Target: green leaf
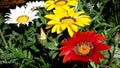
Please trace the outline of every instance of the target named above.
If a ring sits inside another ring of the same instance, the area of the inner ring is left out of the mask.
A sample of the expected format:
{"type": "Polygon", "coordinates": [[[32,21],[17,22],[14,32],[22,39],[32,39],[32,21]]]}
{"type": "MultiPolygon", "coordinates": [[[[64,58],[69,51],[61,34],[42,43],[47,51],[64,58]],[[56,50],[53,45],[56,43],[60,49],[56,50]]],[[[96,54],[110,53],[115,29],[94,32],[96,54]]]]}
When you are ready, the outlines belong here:
{"type": "Polygon", "coordinates": [[[58,49],[56,45],[57,44],[55,44],[52,42],[48,42],[45,46],[45,48],[47,48],[51,50],[58,50],[58,49]]]}
{"type": "Polygon", "coordinates": [[[27,58],[27,51],[25,49],[23,52],[23,56],[27,58]]]}
{"type": "Polygon", "coordinates": [[[59,52],[54,51],[50,51],[49,54],[49,56],[53,59],[55,59],[59,53],[59,52]]]}
{"type": "Polygon", "coordinates": [[[32,57],[32,55],[30,51],[28,53],[28,57],[27,58],[31,59],[32,57]]]}
{"type": "Polygon", "coordinates": [[[120,29],[120,26],[115,26],[117,27],[112,28],[108,31],[108,35],[107,33],[108,38],[111,38],[117,30],[119,27],[120,29]]]}
{"type": "MultiPolygon", "coordinates": [[[[56,38],[49,37],[49,40],[53,43],[54,43],[55,46],[58,46],[58,42],[56,38]]],[[[58,37],[59,39],[59,36],[58,37]]]]}
{"type": "Polygon", "coordinates": [[[40,49],[37,49],[35,45],[32,45],[30,48],[36,52],[40,51],[38,50],[40,49]]]}

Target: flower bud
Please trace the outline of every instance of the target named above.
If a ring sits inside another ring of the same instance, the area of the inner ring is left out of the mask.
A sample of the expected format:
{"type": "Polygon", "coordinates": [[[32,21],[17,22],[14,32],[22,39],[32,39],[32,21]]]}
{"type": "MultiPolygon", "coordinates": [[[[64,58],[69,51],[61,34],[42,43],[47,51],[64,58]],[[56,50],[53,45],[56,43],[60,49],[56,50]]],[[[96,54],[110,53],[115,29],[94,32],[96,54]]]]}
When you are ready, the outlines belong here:
{"type": "Polygon", "coordinates": [[[40,29],[40,40],[46,40],[46,38],[47,38],[45,33],[43,29],[41,27],[40,29]]]}
{"type": "Polygon", "coordinates": [[[119,37],[119,32],[116,32],[115,36],[115,40],[118,41],[119,37]]]}

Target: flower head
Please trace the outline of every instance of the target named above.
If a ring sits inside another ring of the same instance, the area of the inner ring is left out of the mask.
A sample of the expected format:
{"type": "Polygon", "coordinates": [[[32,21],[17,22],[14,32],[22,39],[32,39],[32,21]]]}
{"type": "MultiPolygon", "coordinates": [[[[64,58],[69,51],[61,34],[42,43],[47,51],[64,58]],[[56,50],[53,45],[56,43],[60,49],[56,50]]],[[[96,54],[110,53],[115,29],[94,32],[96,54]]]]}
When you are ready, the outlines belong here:
{"type": "Polygon", "coordinates": [[[76,6],[78,4],[77,0],[49,0],[45,2],[45,8],[47,8],[47,10],[52,10],[53,8],[60,7],[66,9],[68,9],[70,5],[71,6],[76,6]]]}
{"type": "Polygon", "coordinates": [[[105,36],[104,38],[101,34],[95,34],[95,32],[93,31],[88,31],[86,32],[76,32],[73,37],[71,37],[67,40],[66,41],[62,41],[61,44],[64,45],[60,48],[61,52],[59,55],[60,56],[64,56],[63,63],[67,62],[68,61],[77,61],[88,62],[90,60],[94,61],[94,62],[99,64],[100,63],[99,59],[102,58],[100,59],[105,59],[105,57],[99,52],[103,50],[107,50],[111,47],[106,44],[101,43],[105,40],[105,36]]]}
{"type": "Polygon", "coordinates": [[[48,22],[46,27],[47,29],[53,26],[52,31],[52,33],[57,32],[57,34],[61,33],[63,31],[67,28],[68,32],[70,36],[73,36],[74,32],[77,32],[78,30],[78,26],[85,27],[83,26],[90,25],[91,19],[90,20],[90,16],[84,15],[85,12],[83,11],[75,12],[74,9],[75,8],[73,8],[66,10],[59,8],[58,10],[58,8],[52,12],[54,12],[54,14],[49,14],[45,16],[47,18],[51,20],[48,22]]]}
{"type": "Polygon", "coordinates": [[[39,7],[44,7],[44,1],[37,1],[33,2],[35,1],[32,2],[30,1],[26,3],[27,8],[28,7],[32,7],[30,8],[35,9],[39,7]]]}
{"type": "Polygon", "coordinates": [[[16,7],[16,9],[10,9],[10,13],[8,13],[4,16],[7,17],[8,17],[5,22],[5,23],[10,24],[17,24],[18,28],[20,24],[27,24],[28,26],[29,22],[34,22],[32,20],[39,18],[40,17],[36,16],[36,13],[39,11],[35,10],[36,11],[31,10],[31,8],[22,6],[23,7],[16,7]]]}

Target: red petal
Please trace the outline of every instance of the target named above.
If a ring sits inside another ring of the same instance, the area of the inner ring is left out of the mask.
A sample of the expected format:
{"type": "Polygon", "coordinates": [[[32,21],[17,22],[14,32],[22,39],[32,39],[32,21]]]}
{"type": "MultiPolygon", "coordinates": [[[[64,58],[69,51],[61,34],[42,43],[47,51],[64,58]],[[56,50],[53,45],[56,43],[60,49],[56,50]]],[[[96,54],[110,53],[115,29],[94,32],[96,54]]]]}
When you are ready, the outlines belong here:
{"type": "Polygon", "coordinates": [[[86,41],[85,36],[85,32],[82,32],[80,36],[81,37],[76,37],[79,38],[79,42],[85,42],[86,41]]]}
{"type": "Polygon", "coordinates": [[[92,43],[94,40],[94,33],[95,35],[94,31],[89,31],[87,35],[87,41],[92,43]]]}
{"type": "Polygon", "coordinates": [[[80,36],[77,34],[81,34],[78,32],[76,33],[75,34],[73,37],[69,38],[69,42],[70,42],[74,45],[75,45],[80,42],[79,41],[80,36]]]}
{"type": "Polygon", "coordinates": [[[109,46],[106,44],[96,44],[95,48],[93,49],[96,51],[109,50],[110,46],[109,46]]]}
{"type": "Polygon", "coordinates": [[[72,50],[69,54],[65,55],[63,59],[63,63],[64,63],[71,60],[71,59],[74,54],[74,52],[72,50]]]}
{"type": "Polygon", "coordinates": [[[89,31],[85,32],[82,32],[80,36],[80,42],[87,42],[85,41],[89,42],[93,42],[94,40],[94,31],[89,31]]]}
{"type": "Polygon", "coordinates": [[[62,41],[61,44],[65,46],[69,45],[70,44],[72,43],[68,41],[62,41]]]}
{"type": "Polygon", "coordinates": [[[74,35],[74,37],[77,37],[81,35],[81,33],[80,32],[76,32],[74,35]]]}
{"type": "Polygon", "coordinates": [[[78,40],[76,38],[72,38],[67,41],[62,41],[61,44],[65,46],[74,47],[78,42],[78,40]]]}
{"type": "Polygon", "coordinates": [[[59,55],[60,56],[66,55],[70,53],[72,51],[70,50],[66,49],[62,51],[61,51],[59,55]]]}
{"type": "Polygon", "coordinates": [[[65,55],[63,59],[63,63],[65,63],[71,59],[71,54],[67,54],[69,55],[65,55]]]}
{"type": "Polygon", "coordinates": [[[100,58],[104,60],[106,59],[103,55],[98,52],[95,54],[100,58]]]}
{"type": "Polygon", "coordinates": [[[69,48],[66,46],[64,46],[58,49],[62,50],[67,49],[69,48]]]}
{"type": "MultiPolygon", "coordinates": [[[[79,61],[88,62],[88,58],[86,56],[82,56],[78,55],[74,52],[72,50],[68,51],[64,51],[66,50],[62,51],[59,55],[59,56],[63,56],[64,55],[68,57],[70,58],[70,60],[75,61],[79,61]],[[71,56],[69,56],[69,55],[70,55],[71,56]],[[67,55],[68,55],[68,56],[67,56],[67,55]]],[[[64,63],[66,60],[67,59],[68,60],[65,56],[64,63]]]]}
{"type": "Polygon", "coordinates": [[[101,43],[107,38],[104,37],[100,34],[96,34],[94,37],[94,42],[101,43]]]}
{"type": "Polygon", "coordinates": [[[73,52],[70,53],[66,55],[65,56],[63,60],[63,64],[64,63],[71,60],[72,61],[79,61],[88,62],[88,58],[86,56],[82,56],[78,55],[73,52]]]}
{"type": "Polygon", "coordinates": [[[84,62],[88,62],[89,61],[87,57],[88,56],[81,56],[81,59],[80,60],[84,62]]]}
{"type": "Polygon", "coordinates": [[[96,63],[99,64],[100,63],[99,58],[98,58],[96,53],[93,53],[89,55],[89,59],[90,59],[96,63]]]}
{"type": "Polygon", "coordinates": [[[72,52],[71,55],[71,60],[78,61],[88,62],[88,58],[85,56],[81,56],[77,54],[74,52],[72,52]]]}

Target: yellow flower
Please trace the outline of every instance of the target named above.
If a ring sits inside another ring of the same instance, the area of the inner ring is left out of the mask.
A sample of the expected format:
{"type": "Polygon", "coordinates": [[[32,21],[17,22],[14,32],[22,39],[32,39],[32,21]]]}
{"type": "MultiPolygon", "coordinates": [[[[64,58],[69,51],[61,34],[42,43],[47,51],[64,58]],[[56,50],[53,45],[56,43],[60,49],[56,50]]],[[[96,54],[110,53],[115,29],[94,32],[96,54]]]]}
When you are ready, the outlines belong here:
{"type": "Polygon", "coordinates": [[[66,10],[62,9],[58,8],[60,9],[56,9],[52,12],[54,12],[54,14],[49,14],[44,16],[49,19],[51,20],[49,21],[48,22],[46,26],[46,29],[48,29],[52,27],[53,26],[51,33],[52,31],[52,33],[57,32],[57,34],[61,33],[63,31],[67,28],[68,32],[70,36],[73,36],[74,32],[77,32],[78,30],[78,26],[85,27],[83,26],[90,25],[91,20],[90,17],[91,16],[83,15],[85,12],[83,11],[76,12],[75,13],[74,8],[73,8],[66,10]]]}
{"type": "Polygon", "coordinates": [[[68,9],[70,5],[71,6],[76,6],[78,4],[77,0],[49,0],[45,2],[45,8],[47,8],[47,10],[52,10],[53,8],[60,7],[66,9],[68,9]]]}

